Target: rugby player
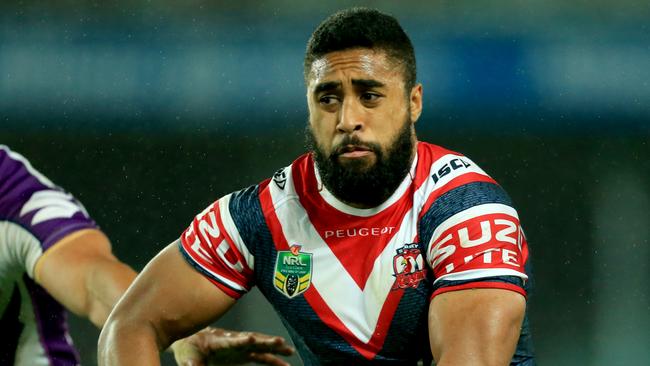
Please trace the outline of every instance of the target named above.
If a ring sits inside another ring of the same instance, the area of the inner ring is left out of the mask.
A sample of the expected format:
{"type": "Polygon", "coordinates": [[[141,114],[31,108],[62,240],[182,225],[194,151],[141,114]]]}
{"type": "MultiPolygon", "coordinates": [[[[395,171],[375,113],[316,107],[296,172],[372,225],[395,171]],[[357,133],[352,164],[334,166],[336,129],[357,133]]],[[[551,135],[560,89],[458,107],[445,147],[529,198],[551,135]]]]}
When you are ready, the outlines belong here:
{"type": "MultiPolygon", "coordinates": [[[[87,318],[98,327],[102,326],[114,305],[137,275],[131,268],[113,256],[109,240],[98,228],[81,204],[71,195],[55,185],[50,180],[34,169],[26,159],[4,145],[0,145],[0,340],[0,365],[32,366],[49,365],[54,366],[79,364],[79,358],[68,332],[65,309],[87,318]]],[[[204,360],[202,350],[210,350],[218,361],[250,361],[249,352],[267,353],[270,365],[286,365],[272,353],[291,354],[292,350],[282,338],[256,333],[225,331],[221,329],[208,328],[187,339],[176,342],[173,346],[177,362],[182,365],[196,364],[204,360]]]]}
{"type": "Polygon", "coordinates": [[[261,183],[222,197],[198,214],[187,230],[149,263],[112,313],[100,337],[100,365],[158,365],[160,349],[218,318],[253,286],[257,286],[274,307],[288,329],[305,365],[413,365],[435,359],[436,365],[534,365],[534,357],[526,317],[528,247],[517,214],[506,192],[469,158],[439,146],[417,140],[414,126],[422,111],[422,85],[417,83],[414,50],[408,37],[393,17],[371,9],[355,8],[334,13],[316,28],[308,43],[304,63],[309,119],[307,136],[312,150],[261,183]]]}

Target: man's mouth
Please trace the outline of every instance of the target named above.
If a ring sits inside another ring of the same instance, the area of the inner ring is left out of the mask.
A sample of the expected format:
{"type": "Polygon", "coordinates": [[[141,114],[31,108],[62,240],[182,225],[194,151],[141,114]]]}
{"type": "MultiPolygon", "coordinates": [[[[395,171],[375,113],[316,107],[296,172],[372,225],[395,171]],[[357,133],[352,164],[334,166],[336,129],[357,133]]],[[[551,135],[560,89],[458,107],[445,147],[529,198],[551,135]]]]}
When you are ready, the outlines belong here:
{"type": "Polygon", "coordinates": [[[367,156],[373,153],[372,149],[366,146],[360,145],[356,145],[348,144],[338,149],[337,154],[339,157],[350,158],[355,158],[367,156]]]}

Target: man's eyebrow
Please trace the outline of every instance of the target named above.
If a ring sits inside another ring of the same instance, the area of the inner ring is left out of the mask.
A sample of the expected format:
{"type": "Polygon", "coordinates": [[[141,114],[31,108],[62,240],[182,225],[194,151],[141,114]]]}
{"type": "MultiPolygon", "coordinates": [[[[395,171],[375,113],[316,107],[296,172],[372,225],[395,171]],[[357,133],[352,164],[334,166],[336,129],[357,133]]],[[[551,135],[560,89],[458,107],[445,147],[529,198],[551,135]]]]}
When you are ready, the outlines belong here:
{"type": "Polygon", "coordinates": [[[352,82],[353,85],[368,88],[382,87],[386,85],[385,84],[379,81],[372,79],[353,79],[352,82]]]}
{"type": "Polygon", "coordinates": [[[341,87],[341,82],[335,81],[329,81],[331,82],[327,82],[319,83],[314,89],[314,94],[317,94],[324,91],[329,91],[337,89],[341,87]]]}

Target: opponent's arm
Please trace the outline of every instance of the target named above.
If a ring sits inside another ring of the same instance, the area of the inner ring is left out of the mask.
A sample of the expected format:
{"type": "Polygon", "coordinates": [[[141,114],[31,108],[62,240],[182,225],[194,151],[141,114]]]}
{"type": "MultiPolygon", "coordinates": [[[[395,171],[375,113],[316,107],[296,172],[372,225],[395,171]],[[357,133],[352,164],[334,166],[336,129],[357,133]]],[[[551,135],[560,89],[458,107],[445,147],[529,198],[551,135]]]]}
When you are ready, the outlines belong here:
{"type": "Polygon", "coordinates": [[[165,349],[175,340],[186,336],[200,329],[215,320],[232,306],[235,301],[212,284],[188,264],[179,251],[178,243],[174,242],[158,254],[145,268],[119,302],[110,316],[100,336],[98,355],[100,365],[160,365],[159,352],[165,349]]]}
{"type": "MultiPolygon", "coordinates": [[[[112,253],[108,238],[98,229],[87,229],[66,236],[51,248],[37,261],[35,269],[35,280],[58,301],[75,314],[89,318],[99,329],[103,326],[111,311],[136,276],[136,272],[127,265],[119,261],[112,253]]],[[[175,343],[173,349],[176,360],[179,365],[199,366],[206,360],[210,359],[217,363],[229,361],[242,363],[254,360],[271,365],[287,365],[273,354],[291,355],[294,350],[288,346],[284,338],[257,333],[229,331],[216,328],[208,328],[175,343]]]]}
{"type": "Polygon", "coordinates": [[[111,246],[108,239],[99,229],[88,229],[73,233],[63,238],[40,257],[35,266],[35,280],[40,285],[59,302],[74,313],[81,316],[89,318],[96,326],[101,327],[107,318],[113,306],[135,278],[136,274],[131,268],[117,259],[111,252],[111,246]]]}
{"type": "Polygon", "coordinates": [[[502,289],[486,289],[468,289],[443,293],[434,297],[429,307],[429,333],[431,350],[437,366],[446,366],[450,365],[459,366],[467,365],[476,366],[509,365],[515,350],[524,316],[526,303],[524,296],[516,292],[502,289]]]}

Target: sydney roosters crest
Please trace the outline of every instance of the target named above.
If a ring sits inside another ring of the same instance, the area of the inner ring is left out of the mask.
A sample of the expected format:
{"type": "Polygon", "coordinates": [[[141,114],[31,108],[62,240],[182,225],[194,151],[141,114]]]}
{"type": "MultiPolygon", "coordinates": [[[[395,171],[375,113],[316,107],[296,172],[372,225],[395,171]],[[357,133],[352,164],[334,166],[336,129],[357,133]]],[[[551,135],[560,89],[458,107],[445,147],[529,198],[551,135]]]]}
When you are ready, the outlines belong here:
{"type": "Polygon", "coordinates": [[[410,244],[405,244],[403,247],[396,250],[397,254],[394,256],[393,263],[394,276],[396,277],[395,282],[392,287],[392,290],[403,289],[410,288],[408,287],[416,288],[421,280],[425,278],[424,259],[417,243],[412,243],[410,244]]]}

